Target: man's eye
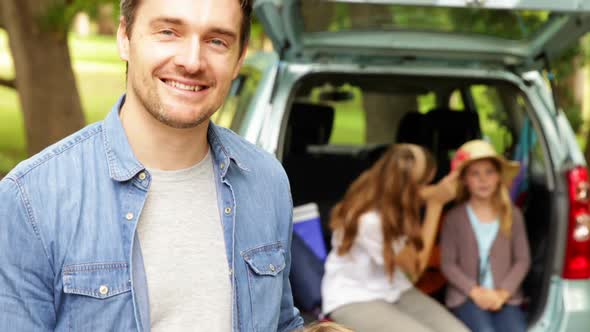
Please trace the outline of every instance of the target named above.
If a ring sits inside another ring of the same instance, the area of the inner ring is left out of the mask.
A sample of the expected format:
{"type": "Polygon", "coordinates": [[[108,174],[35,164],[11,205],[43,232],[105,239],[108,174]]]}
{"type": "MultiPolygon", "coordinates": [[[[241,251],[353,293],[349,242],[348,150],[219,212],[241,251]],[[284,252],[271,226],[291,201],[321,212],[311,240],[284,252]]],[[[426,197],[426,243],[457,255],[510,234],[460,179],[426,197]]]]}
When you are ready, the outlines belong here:
{"type": "Polygon", "coordinates": [[[225,46],[225,44],[222,40],[218,39],[213,39],[212,38],[211,43],[217,46],[225,46]]]}
{"type": "Polygon", "coordinates": [[[165,29],[167,30],[162,30],[158,33],[165,36],[173,36],[174,34],[175,33],[171,30],[165,29]]]}

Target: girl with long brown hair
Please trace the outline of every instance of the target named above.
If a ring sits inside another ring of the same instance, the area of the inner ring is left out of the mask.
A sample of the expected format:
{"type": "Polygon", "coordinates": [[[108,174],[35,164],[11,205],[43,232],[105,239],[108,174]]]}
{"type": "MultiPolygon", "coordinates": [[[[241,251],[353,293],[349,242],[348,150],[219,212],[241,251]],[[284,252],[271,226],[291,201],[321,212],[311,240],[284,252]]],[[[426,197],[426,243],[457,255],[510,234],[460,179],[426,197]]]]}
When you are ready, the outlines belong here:
{"type": "Polygon", "coordinates": [[[479,140],[474,140],[466,143],[457,151],[453,167],[460,175],[457,197],[458,205],[448,213],[443,226],[441,237],[442,258],[441,268],[449,283],[447,290],[446,303],[456,315],[460,319],[473,331],[526,331],[526,326],[524,316],[519,306],[523,298],[520,285],[530,267],[530,253],[522,214],[511,202],[507,187],[518,172],[519,166],[517,162],[509,161],[498,155],[489,143],[479,140]]]}
{"type": "Polygon", "coordinates": [[[423,271],[429,257],[435,238],[441,211],[444,204],[454,198],[456,174],[450,174],[435,185],[428,185],[435,173],[435,165],[432,157],[425,149],[413,144],[398,144],[391,147],[374,165],[351,184],[344,197],[332,210],[331,227],[333,231],[332,248],[325,265],[325,273],[322,283],[323,312],[330,315],[333,320],[357,331],[369,332],[402,331],[466,331],[462,324],[436,302],[413,287],[413,283],[423,271]],[[424,218],[421,218],[421,207],[425,207],[424,218]]]}

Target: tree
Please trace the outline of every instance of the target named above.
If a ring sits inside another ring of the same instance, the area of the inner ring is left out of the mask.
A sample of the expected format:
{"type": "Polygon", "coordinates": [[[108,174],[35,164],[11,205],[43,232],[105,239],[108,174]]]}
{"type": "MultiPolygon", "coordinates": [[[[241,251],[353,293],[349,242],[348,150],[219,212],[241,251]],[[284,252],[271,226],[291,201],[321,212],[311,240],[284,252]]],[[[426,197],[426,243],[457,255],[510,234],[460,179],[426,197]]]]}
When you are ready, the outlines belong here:
{"type": "Polygon", "coordinates": [[[72,69],[67,37],[70,25],[76,12],[106,2],[111,2],[115,0],[0,0],[0,20],[8,34],[15,70],[16,80],[0,79],[0,85],[16,88],[18,92],[26,128],[27,150],[29,154],[34,154],[50,144],[81,128],[85,123],[84,117],[74,74],[72,69]]]}
{"type": "Polygon", "coordinates": [[[50,12],[55,2],[48,0],[43,1],[25,0],[16,1],[10,0],[1,0],[0,3],[4,24],[9,37],[10,46],[13,57],[16,79],[14,86],[17,88],[23,113],[29,154],[33,154],[50,144],[82,127],[84,123],[83,113],[69,54],[67,39],[67,30],[60,26],[51,26],[45,14],[50,12]]]}

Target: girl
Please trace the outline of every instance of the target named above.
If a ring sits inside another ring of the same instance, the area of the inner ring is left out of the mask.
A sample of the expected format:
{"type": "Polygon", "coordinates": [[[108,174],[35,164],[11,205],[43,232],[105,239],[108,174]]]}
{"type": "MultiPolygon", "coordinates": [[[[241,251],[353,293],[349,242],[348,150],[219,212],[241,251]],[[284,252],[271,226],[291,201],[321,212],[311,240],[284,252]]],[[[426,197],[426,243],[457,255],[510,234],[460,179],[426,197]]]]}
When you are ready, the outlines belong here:
{"type": "Polygon", "coordinates": [[[518,163],[505,160],[502,156],[498,155],[489,143],[479,140],[466,142],[458,151],[453,161],[453,169],[460,174],[457,196],[457,200],[460,204],[448,213],[444,223],[441,238],[441,270],[448,280],[446,304],[472,331],[526,331],[526,325],[524,316],[519,306],[523,299],[520,285],[530,267],[530,256],[528,242],[521,212],[510,201],[507,186],[518,172],[519,167],[518,163]]]}
{"type": "Polygon", "coordinates": [[[322,286],[323,312],[337,322],[345,325],[356,331],[369,332],[402,331],[466,331],[465,327],[439,304],[414,288],[411,282],[417,279],[426,265],[435,237],[441,210],[444,204],[454,198],[456,175],[448,175],[435,186],[427,186],[435,172],[434,160],[426,151],[418,146],[409,144],[401,144],[393,146],[368,170],[352,183],[343,200],[333,208],[330,225],[333,230],[332,249],[327,258],[322,286]],[[426,206],[424,221],[420,221],[420,207],[426,206]]]}

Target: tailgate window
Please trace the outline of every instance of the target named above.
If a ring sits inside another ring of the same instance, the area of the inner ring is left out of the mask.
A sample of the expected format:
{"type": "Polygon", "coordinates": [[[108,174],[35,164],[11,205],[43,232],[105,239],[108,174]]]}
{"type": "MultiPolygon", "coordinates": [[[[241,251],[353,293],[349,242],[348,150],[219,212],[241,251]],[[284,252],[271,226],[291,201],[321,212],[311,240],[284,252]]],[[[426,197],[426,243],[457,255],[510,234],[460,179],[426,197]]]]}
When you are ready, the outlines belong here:
{"type": "Polygon", "coordinates": [[[302,0],[300,9],[303,18],[304,32],[341,31],[361,31],[365,30],[396,31],[404,30],[483,35],[513,40],[519,40],[528,39],[535,35],[551,18],[551,13],[546,11],[463,8],[434,7],[430,6],[411,6],[384,4],[328,2],[320,0],[302,0]]]}

